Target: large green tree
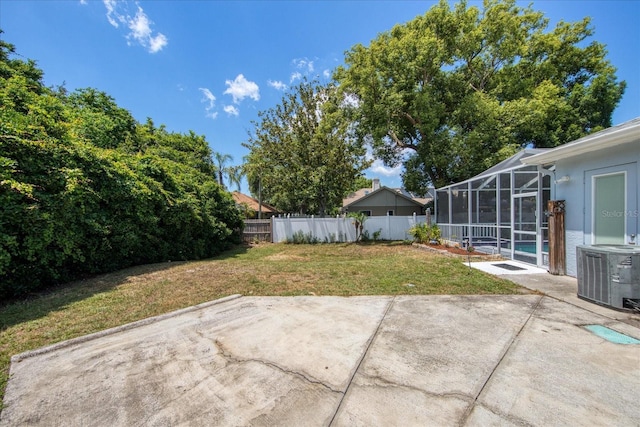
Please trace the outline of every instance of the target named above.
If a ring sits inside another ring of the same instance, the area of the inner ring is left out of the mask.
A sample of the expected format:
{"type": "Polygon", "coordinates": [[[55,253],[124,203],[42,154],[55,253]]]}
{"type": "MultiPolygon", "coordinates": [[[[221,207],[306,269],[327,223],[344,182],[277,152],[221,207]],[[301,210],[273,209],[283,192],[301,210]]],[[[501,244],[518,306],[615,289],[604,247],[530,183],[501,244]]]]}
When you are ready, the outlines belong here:
{"type": "Polygon", "coordinates": [[[96,146],[104,148],[116,148],[135,145],[136,122],[130,112],[118,106],[113,98],[105,93],[92,88],[78,90],[61,98],[68,105],[69,119],[73,138],[89,141],[96,146]]]}
{"type": "Polygon", "coordinates": [[[255,129],[244,145],[249,149],[244,168],[253,194],[260,195],[263,201],[276,207],[281,211],[324,215],[341,205],[342,198],[353,186],[355,181],[369,164],[364,158],[365,150],[351,135],[348,121],[344,120],[344,102],[333,85],[323,86],[315,81],[311,82],[304,80],[285,95],[279,105],[259,113],[260,121],[254,123],[255,129]]]}
{"type": "Polygon", "coordinates": [[[170,260],[207,258],[221,251],[238,238],[236,231],[241,228],[241,216],[229,194],[216,183],[212,152],[203,136],[167,132],[164,126],[156,127],[149,118],[145,124],[137,123],[128,111],[119,107],[111,97],[94,89],[82,89],[69,94],[64,89],[52,90],[42,84],[42,74],[33,61],[14,60],[15,48],[0,39],[0,301],[91,274],[110,271],[132,265],[170,260]]]}
{"type": "Polygon", "coordinates": [[[354,97],[359,109],[357,120],[359,138],[371,142],[375,153],[390,166],[404,160],[404,183],[408,189],[423,193],[428,185],[440,186],[468,178],[504,159],[523,147],[554,147],[611,125],[612,114],[625,89],[625,83],[616,81],[615,68],[607,61],[605,46],[589,39],[593,34],[589,18],[573,23],[560,22],[552,30],[542,12],[517,6],[515,0],[485,0],[482,8],[470,7],[465,0],[452,6],[446,0],[442,0],[425,14],[381,34],[367,46],[358,44],[346,53],[345,66],[338,68],[334,76],[344,91],[354,97]]]}

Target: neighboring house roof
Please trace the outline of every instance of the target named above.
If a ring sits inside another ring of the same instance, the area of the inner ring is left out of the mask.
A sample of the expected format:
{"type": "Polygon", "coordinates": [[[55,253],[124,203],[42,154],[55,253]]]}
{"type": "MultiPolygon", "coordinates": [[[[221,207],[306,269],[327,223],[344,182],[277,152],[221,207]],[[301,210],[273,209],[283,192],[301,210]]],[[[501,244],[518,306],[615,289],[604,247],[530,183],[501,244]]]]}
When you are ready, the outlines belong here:
{"type": "Polygon", "coordinates": [[[412,193],[410,193],[405,190],[398,188],[391,188],[384,186],[382,186],[375,190],[368,188],[361,189],[355,192],[350,194],[347,198],[343,199],[343,208],[345,208],[356,203],[362,202],[376,194],[383,191],[387,191],[399,196],[418,205],[423,206],[432,199],[426,198],[422,198],[412,197],[412,193]]]}
{"type": "Polygon", "coordinates": [[[615,126],[611,127],[541,153],[522,160],[523,164],[544,165],[553,163],[558,160],[603,149],[635,141],[640,139],[640,117],[639,117],[615,126]]]}
{"type": "Polygon", "coordinates": [[[393,190],[423,205],[424,205],[433,200],[432,189],[429,189],[426,196],[420,196],[414,193],[401,188],[390,188],[393,190]]]}
{"type": "Polygon", "coordinates": [[[348,204],[350,204],[368,195],[374,191],[370,188],[363,188],[361,189],[351,193],[345,198],[344,197],[342,205],[344,206],[348,204]]]}
{"type": "MultiPolygon", "coordinates": [[[[251,209],[258,213],[259,209],[259,201],[256,199],[239,192],[235,191],[232,194],[234,200],[237,205],[247,205],[251,209]]],[[[263,213],[278,213],[277,209],[263,202],[261,209],[263,213]]]]}

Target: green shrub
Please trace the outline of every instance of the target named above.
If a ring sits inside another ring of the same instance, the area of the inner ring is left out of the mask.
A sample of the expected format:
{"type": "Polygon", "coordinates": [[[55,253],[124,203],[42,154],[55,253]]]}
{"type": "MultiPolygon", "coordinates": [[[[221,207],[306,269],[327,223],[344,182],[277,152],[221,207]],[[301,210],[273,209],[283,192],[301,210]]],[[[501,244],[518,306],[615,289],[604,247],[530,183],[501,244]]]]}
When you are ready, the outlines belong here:
{"type": "Polygon", "coordinates": [[[408,234],[412,236],[415,243],[428,244],[435,240],[439,245],[441,238],[441,232],[436,224],[429,225],[425,223],[420,223],[415,225],[408,230],[408,234]]]}
{"type": "Polygon", "coordinates": [[[438,224],[433,224],[429,227],[430,229],[430,240],[433,241],[437,242],[437,244],[441,244],[441,231],[437,225],[438,224]]]}
{"type": "Polygon", "coordinates": [[[364,212],[350,212],[347,216],[352,219],[355,228],[356,236],[355,242],[357,242],[361,240],[365,241],[364,240],[369,238],[368,234],[365,235],[364,224],[368,217],[364,212]]]}
{"type": "Polygon", "coordinates": [[[291,239],[287,239],[285,243],[300,244],[316,244],[320,243],[320,239],[315,236],[313,236],[311,232],[305,233],[301,230],[294,232],[291,239]]]}

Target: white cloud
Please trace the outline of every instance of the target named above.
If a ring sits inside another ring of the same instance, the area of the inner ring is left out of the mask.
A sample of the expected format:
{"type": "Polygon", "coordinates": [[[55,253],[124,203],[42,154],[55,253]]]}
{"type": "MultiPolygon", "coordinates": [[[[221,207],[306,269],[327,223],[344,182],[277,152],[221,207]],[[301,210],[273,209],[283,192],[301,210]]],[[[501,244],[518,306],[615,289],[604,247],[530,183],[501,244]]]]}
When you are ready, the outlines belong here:
{"type": "Polygon", "coordinates": [[[290,84],[294,83],[297,80],[301,80],[303,76],[300,72],[295,72],[291,74],[290,80],[290,84]]]}
{"type": "MultiPolygon", "coordinates": [[[[293,83],[306,77],[310,77],[314,78],[319,77],[319,74],[315,73],[315,62],[305,57],[303,58],[297,58],[292,60],[291,63],[294,69],[290,76],[289,80],[289,84],[293,84],[293,83]]],[[[326,78],[330,77],[330,70],[326,69],[322,73],[326,78]]]]}
{"type": "Polygon", "coordinates": [[[158,35],[149,39],[150,49],[149,49],[151,53],[155,53],[159,51],[163,48],[168,44],[168,40],[167,37],[160,33],[158,33],[158,35]]]}
{"type": "Polygon", "coordinates": [[[400,154],[401,161],[394,167],[390,167],[385,165],[381,159],[375,159],[372,151],[370,147],[368,147],[365,156],[366,160],[373,160],[373,162],[367,171],[374,175],[382,175],[386,177],[391,177],[400,179],[403,168],[403,163],[406,159],[412,152],[411,150],[407,149],[402,150],[400,154]]]}
{"type": "Polygon", "coordinates": [[[138,6],[137,12],[134,18],[128,18],[128,26],[131,31],[127,37],[133,37],[141,46],[148,48],[150,53],[155,53],[161,50],[168,43],[168,39],[163,34],[159,33],[155,36],[152,35],[151,22],[140,6],[138,6]]]}
{"type": "Polygon", "coordinates": [[[200,101],[208,104],[205,108],[206,113],[206,117],[209,117],[216,120],[218,113],[214,111],[216,98],[211,92],[208,88],[198,88],[203,94],[204,98],[200,101]]]}
{"type": "Polygon", "coordinates": [[[283,91],[284,90],[287,88],[287,85],[281,81],[274,81],[268,80],[268,85],[276,89],[277,90],[283,91]]]}
{"type": "Polygon", "coordinates": [[[223,94],[228,94],[232,95],[234,104],[239,104],[243,99],[248,97],[256,101],[260,100],[259,87],[255,82],[248,81],[241,73],[232,81],[227,79],[225,83],[228,87],[223,94]]]}
{"type": "Polygon", "coordinates": [[[153,23],[144,12],[142,8],[137,6],[136,16],[132,17],[126,12],[128,1],[119,2],[116,0],[102,0],[107,12],[107,19],[110,24],[116,28],[119,28],[120,24],[124,24],[130,31],[127,35],[128,44],[132,44],[131,40],[146,48],[151,53],[155,53],[163,49],[168,43],[168,39],[164,34],[160,33],[153,34],[151,27],[153,23]],[[120,12],[123,8],[126,11],[120,12]]]}
{"type": "Polygon", "coordinates": [[[389,177],[395,176],[400,177],[402,170],[402,164],[398,164],[397,166],[393,167],[389,167],[385,166],[382,160],[376,159],[368,169],[372,173],[378,175],[383,175],[389,177]]]}
{"type": "Polygon", "coordinates": [[[80,0],[80,4],[85,5],[89,4],[87,2],[87,1],[88,0],[80,0]]]}
{"type": "Polygon", "coordinates": [[[141,7],[138,7],[137,13],[133,19],[129,18],[128,21],[128,26],[131,31],[130,35],[135,39],[143,43],[151,37],[151,32],[149,19],[141,7]]]}
{"type": "Polygon", "coordinates": [[[314,70],[314,62],[309,60],[306,58],[301,58],[299,59],[295,59],[292,61],[296,68],[302,70],[307,73],[312,73],[314,70]]]}
{"type": "Polygon", "coordinates": [[[224,106],[224,110],[228,115],[239,116],[239,111],[235,106],[231,105],[226,105],[228,106],[224,106]]]}
{"type": "Polygon", "coordinates": [[[204,97],[203,102],[208,101],[209,103],[209,108],[213,108],[216,98],[211,92],[208,88],[199,88],[199,90],[203,93],[204,97]]]}
{"type": "Polygon", "coordinates": [[[119,27],[119,22],[126,22],[123,16],[116,12],[117,0],[103,0],[103,4],[104,4],[107,10],[107,16],[106,14],[108,20],[111,25],[117,28],[119,27]]]}
{"type": "Polygon", "coordinates": [[[309,59],[305,57],[306,58],[301,58],[293,59],[292,63],[295,69],[290,78],[290,84],[291,84],[298,80],[302,80],[304,77],[312,75],[314,73],[315,69],[314,61],[309,59]]]}

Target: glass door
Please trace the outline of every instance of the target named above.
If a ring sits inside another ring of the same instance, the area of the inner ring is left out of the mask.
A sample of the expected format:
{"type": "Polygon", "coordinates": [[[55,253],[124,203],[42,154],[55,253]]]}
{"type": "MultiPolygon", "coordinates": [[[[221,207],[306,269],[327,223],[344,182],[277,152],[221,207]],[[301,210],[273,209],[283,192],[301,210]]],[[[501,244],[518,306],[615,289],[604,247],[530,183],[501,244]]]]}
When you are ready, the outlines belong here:
{"type": "Polygon", "coordinates": [[[584,200],[584,244],[628,244],[633,241],[637,246],[639,231],[638,227],[639,197],[635,187],[629,183],[640,182],[638,175],[638,161],[614,166],[585,171],[584,200]]]}
{"type": "Polygon", "coordinates": [[[593,209],[594,214],[593,219],[593,244],[624,244],[626,215],[625,196],[625,173],[618,173],[616,174],[602,175],[593,177],[593,186],[594,190],[593,209]]]}
{"type": "Polygon", "coordinates": [[[538,223],[537,214],[538,210],[537,201],[537,193],[522,193],[512,195],[512,202],[513,206],[512,211],[512,259],[536,265],[538,264],[539,243],[538,234],[538,223]]]}

